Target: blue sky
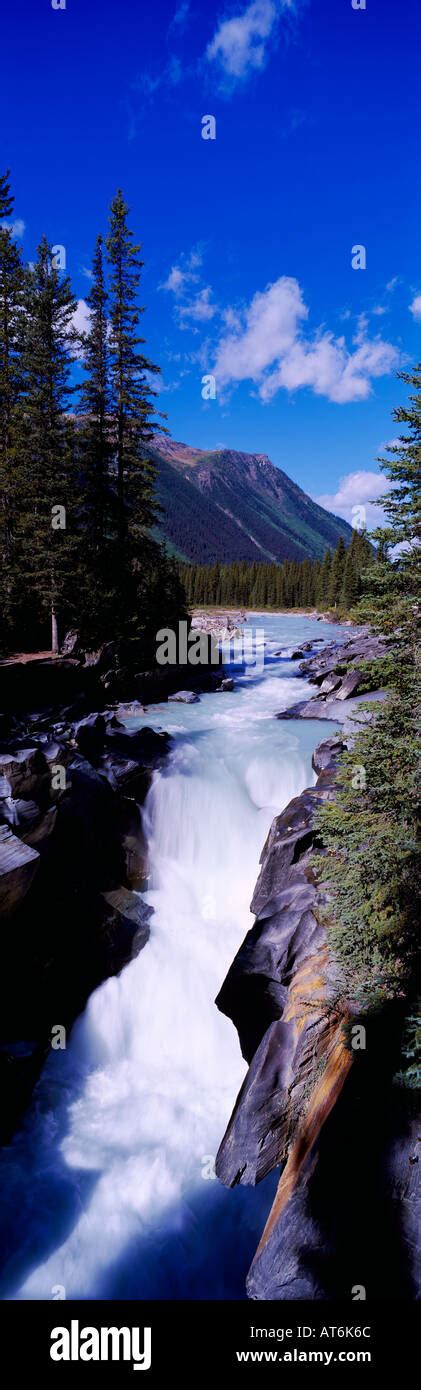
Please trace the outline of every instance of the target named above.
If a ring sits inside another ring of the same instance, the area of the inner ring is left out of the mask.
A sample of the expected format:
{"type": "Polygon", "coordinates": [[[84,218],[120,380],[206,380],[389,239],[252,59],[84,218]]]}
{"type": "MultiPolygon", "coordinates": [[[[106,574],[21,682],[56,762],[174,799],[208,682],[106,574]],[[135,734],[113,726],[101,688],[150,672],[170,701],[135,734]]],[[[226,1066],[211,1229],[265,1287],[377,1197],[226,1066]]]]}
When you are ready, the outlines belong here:
{"type": "Polygon", "coordinates": [[[2,167],[10,166],[16,199],[15,214],[26,257],[31,258],[41,233],[64,248],[82,320],[94,239],[106,226],[107,206],[120,184],[132,209],[131,222],[141,241],[146,264],[143,278],[144,328],[150,355],[162,368],[161,402],[173,437],[207,448],[222,446],[266,453],[309,492],[351,519],[351,508],[373,496],[378,448],[397,434],[389,413],[406,393],[393,372],[421,357],[421,270],[418,241],[421,206],[419,167],[421,10],[417,0],[366,0],[366,8],[354,8],[351,0],[218,0],[66,0],[64,9],[52,8],[60,0],[15,0],[3,9],[1,108],[2,167]],[[366,247],[366,270],[352,269],[351,254],[353,245],[366,247]],[[202,399],[202,376],[215,375],[216,399],[202,399]],[[215,116],[216,139],[202,139],[202,117],[215,116]]]}

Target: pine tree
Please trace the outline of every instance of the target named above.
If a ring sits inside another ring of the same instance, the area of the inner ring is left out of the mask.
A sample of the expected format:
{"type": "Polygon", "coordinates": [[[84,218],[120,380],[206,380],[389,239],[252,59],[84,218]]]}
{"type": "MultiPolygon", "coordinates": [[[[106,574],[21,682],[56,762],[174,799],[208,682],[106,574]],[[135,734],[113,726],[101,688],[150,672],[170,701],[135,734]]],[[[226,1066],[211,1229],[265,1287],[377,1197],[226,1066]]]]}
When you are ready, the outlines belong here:
{"type": "Polygon", "coordinates": [[[325,607],[329,601],[329,595],[330,577],[332,562],[332,557],[329,548],[324,555],[320,572],[319,585],[316,601],[318,606],[325,607]]]}
{"type": "MultiPolygon", "coordinates": [[[[16,415],[22,387],[22,378],[20,354],[22,331],[22,309],[24,274],[20,252],[7,225],[0,221],[0,566],[2,582],[2,599],[4,642],[13,642],[13,627],[15,615],[15,580],[14,551],[17,511],[19,504],[17,473],[18,463],[16,452],[16,415]]],[[[0,219],[9,216],[14,208],[7,175],[0,177],[0,219]]]]}
{"type": "Polygon", "coordinates": [[[138,302],[139,281],[143,263],[127,222],[129,209],[119,189],[111,204],[109,232],[106,245],[111,277],[110,292],[110,332],[109,339],[111,408],[114,424],[117,479],[117,511],[119,544],[117,585],[119,597],[118,635],[127,642],[153,644],[154,624],[160,626],[164,618],[167,626],[185,611],[179,580],[164,554],[150,535],[150,529],[157,520],[159,511],[155,493],[156,470],[148,449],[158,427],[162,432],[163,416],[157,412],[154,403],[157,393],[150,384],[150,376],[160,371],[143,353],[144,339],[137,331],[143,311],[138,302]]]}
{"type": "Polygon", "coordinates": [[[154,494],[155,468],[148,456],[147,446],[151,441],[157,426],[153,401],[157,394],[150,386],[149,374],[159,373],[159,368],[150,362],[141,350],[146,341],[138,332],[140,316],[144,311],[137,303],[140,275],[144,263],[139,257],[140,246],[135,244],[127,223],[129,209],[119,189],[111,203],[109,232],[106,243],[111,276],[110,305],[110,332],[109,349],[111,369],[111,391],[113,416],[115,420],[117,477],[120,537],[124,543],[129,524],[131,502],[136,502],[137,526],[147,528],[156,520],[157,510],[154,494]]]}
{"type": "Polygon", "coordinates": [[[81,609],[79,625],[82,638],[96,642],[109,632],[116,608],[116,589],[114,577],[118,570],[117,548],[118,536],[116,493],[112,472],[113,450],[111,427],[107,335],[107,295],[104,273],[102,236],[98,236],[95,246],[91,289],[87,298],[89,313],[89,327],[83,338],[83,365],[88,377],[81,389],[78,409],[83,416],[78,445],[82,477],[82,499],[79,521],[83,537],[84,561],[81,589],[81,609]]]}
{"type": "Polygon", "coordinates": [[[74,339],[72,321],[76,306],[69,282],[53,265],[51,249],[43,237],[38,250],[36,263],[28,273],[25,297],[25,330],[22,362],[23,389],[17,445],[20,460],[19,481],[21,507],[17,528],[18,566],[24,621],[32,639],[51,622],[51,648],[54,654],[58,648],[58,619],[72,607],[71,594],[75,602],[73,579],[76,546],[74,525],[76,496],[74,450],[74,429],[65,412],[73,388],[69,387],[70,355],[74,339]]]}
{"type": "Polygon", "coordinates": [[[352,548],[352,543],[347,551],[346,555],[342,586],[340,596],[340,602],[347,610],[351,609],[357,601],[360,590],[360,582],[355,553],[352,548]]]}
{"type": "Polygon", "coordinates": [[[387,635],[393,632],[401,653],[409,648],[413,661],[419,613],[421,510],[421,364],[417,364],[411,373],[398,372],[398,379],[415,388],[415,393],[409,396],[409,404],[393,410],[394,423],[406,426],[397,443],[387,447],[388,458],[382,457],[378,460],[392,487],[378,501],[386,516],[386,524],[373,532],[373,540],[377,542],[377,555],[366,573],[366,592],[361,605],[361,614],[379,630],[387,635]]]}
{"type": "Polygon", "coordinates": [[[328,602],[330,606],[337,607],[340,597],[344,579],[345,559],[345,547],[343,537],[340,535],[336,549],[333,556],[331,569],[330,573],[328,595],[328,602]]]}
{"type": "Polygon", "coordinates": [[[0,218],[2,219],[10,216],[13,210],[14,204],[14,199],[10,192],[10,184],[9,182],[10,172],[9,168],[4,175],[0,175],[0,218]]]}

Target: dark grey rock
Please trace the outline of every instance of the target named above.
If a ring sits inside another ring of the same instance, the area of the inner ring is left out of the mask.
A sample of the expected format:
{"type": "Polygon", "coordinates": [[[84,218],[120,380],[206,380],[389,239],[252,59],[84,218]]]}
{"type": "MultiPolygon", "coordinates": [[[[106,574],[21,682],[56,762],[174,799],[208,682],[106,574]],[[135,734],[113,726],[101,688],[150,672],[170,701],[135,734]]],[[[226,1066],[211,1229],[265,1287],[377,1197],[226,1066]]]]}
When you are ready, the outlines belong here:
{"type": "Polygon", "coordinates": [[[120,954],[125,942],[129,959],[137,956],[146,944],[150,935],[150,920],[153,915],[153,909],[145,903],[137,893],[132,892],[123,886],[102,894],[102,899],[105,907],[104,928],[117,941],[120,954]]]}
{"type": "Polygon", "coordinates": [[[127,729],[107,729],[105,743],[105,752],[111,754],[118,753],[130,759],[137,759],[147,766],[156,765],[159,759],[164,756],[168,750],[171,741],[168,733],[154,730],[146,725],[140,728],[131,730],[127,729]]]}
{"type": "Polygon", "coordinates": [[[339,689],[336,690],[336,700],[347,700],[350,696],[354,694],[363,680],[363,676],[362,672],[358,670],[354,670],[343,677],[339,689]]]}
{"type": "Polygon", "coordinates": [[[173,694],[168,695],[168,702],[191,704],[199,701],[199,695],[193,691],[181,690],[173,694]]]}

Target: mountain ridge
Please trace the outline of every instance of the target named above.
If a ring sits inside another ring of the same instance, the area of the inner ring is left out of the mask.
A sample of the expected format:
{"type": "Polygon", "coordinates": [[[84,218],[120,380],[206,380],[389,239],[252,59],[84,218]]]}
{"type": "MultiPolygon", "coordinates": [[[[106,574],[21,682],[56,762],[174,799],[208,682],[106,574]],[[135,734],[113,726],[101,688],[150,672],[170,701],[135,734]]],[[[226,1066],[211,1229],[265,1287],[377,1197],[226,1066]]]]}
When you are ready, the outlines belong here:
{"type": "Polygon", "coordinates": [[[347,522],[322,508],[264,454],[227,449],[203,450],[160,435],[156,436],[148,451],[157,468],[157,496],[163,512],[156,531],[169,550],[182,560],[203,563],[228,562],[232,560],[269,561],[316,559],[322,557],[328,547],[335,548],[340,536],[349,543],[353,530],[347,522]]]}

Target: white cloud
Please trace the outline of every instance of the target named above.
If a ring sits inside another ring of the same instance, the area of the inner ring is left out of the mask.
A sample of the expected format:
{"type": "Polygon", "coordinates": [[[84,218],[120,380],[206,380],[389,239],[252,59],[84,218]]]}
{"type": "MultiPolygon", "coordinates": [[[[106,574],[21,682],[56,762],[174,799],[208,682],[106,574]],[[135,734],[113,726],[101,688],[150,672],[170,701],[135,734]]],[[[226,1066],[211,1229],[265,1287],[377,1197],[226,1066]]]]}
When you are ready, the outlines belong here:
{"type": "Polygon", "coordinates": [[[243,312],[239,324],[222,337],[217,348],[214,370],[220,388],[245,379],[256,383],[262,402],[270,401],[280,389],[293,391],[305,386],[339,404],[365,399],[370,395],[372,379],[391,372],[398,362],[398,353],[395,347],[378,336],[368,338],[366,320],[361,316],[351,348],[347,347],[344,336],[335,337],[331,331],[321,328],[311,335],[304,336],[303,328],[309,314],[300,285],[295,278],[284,276],[254,296],[250,304],[243,312]]]}
{"type": "Polygon", "coordinates": [[[251,69],[257,69],[263,66],[266,54],[266,42],[274,27],[277,16],[277,10],[271,0],[255,0],[243,13],[221,23],[207,49],[207,57],[209,61],[217,61],[229,77],[242,78],[248,76],[251,69]]]}
{"type": "Polygon", "coordinates": [[[176,313],[180,327],[184,329],[197,323],[204,323],[210,321],[218,311],[216,304],[211,302],[212,290],[210,285],[200,286],[201,277],[199,273],[203,258],[200,246],[195,248],[189,253],[180,256],[179,262],[173,265],[166,280],[159,288],[173,294],[176,301],[176,313]]]}
{"type": "Polygon", "coordinates": [[[206,286],[199,291],[191,300],[180,305],[178,309],[179,317],[181,324],[187,319],[199,322],[206,322],[213,318],[217,310],[217,306],[209,301],[212,294],[212,290],[210,286],[206,286]]]}
{"type": "Polygon", "coordinates": [[[12,236],[18,239],[22,238],[24,234],[26,225],[23,219],[17,218],[11,223],[7,221],[3,221],[1,224],[2,228],[10,230],[12,236]]]}
{"type": "Polygon", "coordinates": [[[253,71],[260,70],[264,67],[267,59],[270,40],[274,37],[282,12],[295,10],[294,0],[254,0],[244,11],[228,19],[221,21],[206,51],[208,61],[217,63],[224,76],[233,81],[246,79],[253,71]]]}
{"type": "Polygon", "coordinates": [[[336,493],[319,495],[313,498],[317,503],[335,514],[340,516],[352,524],[355,514],[352,508],[364,506],[366,517],[366,524],[369,529],[382,524],[384,517],[383,509],[371,500],[384,495],[390,484],[385,476],[368,470],[360,470],[348,474],[341,478],[336,493]]]}
{"type": "Polygon", "coordinates": [[[191,278],[176,265],[174,265],[170,271],[166,281],[159,287],[162,289],[173,292],[177,294],[181,293],[187,279],[191,278]]]}
{"type": "Polygon", "coordinates": [[[413,300],[409,307],[410,311],[417,322],[421,322],[421,294],[418,294],[413,300]]]}
{"type": "Polygon", "coordinates": [[[195,248],[190,253],[181,255],[178,264],[174,264],[171,268],[167,278],[158,288],[174,293],[177,298],[183,295],[188,287],[193,283],[197,283],[199,279],[197,272],[201,265],[203,257],[200,248],[195,248]]]}
{"type": "Polygon", "coordinates": [[[265,371],[275,360],[288,352],[294,344],[300,319],[307,319],[308,313],[298,281],[289,277],[282,277],[267,287],[265,291],[256,293],[242,318],[237,315],[237,327],[221,340],[217,352],[215,371],[219,382],[224,385],[230,382],[249,379],[260,382],[265,371]]]}

